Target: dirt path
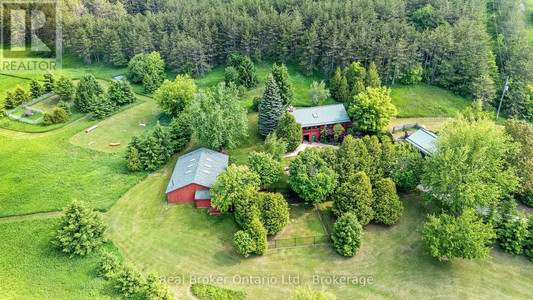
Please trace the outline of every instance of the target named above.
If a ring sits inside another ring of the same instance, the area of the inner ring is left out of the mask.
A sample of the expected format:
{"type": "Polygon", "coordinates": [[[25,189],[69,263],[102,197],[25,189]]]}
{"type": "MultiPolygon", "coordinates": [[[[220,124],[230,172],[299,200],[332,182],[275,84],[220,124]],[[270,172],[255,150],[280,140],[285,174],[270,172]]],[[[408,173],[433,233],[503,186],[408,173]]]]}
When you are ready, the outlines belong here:
{"type": "Polygon", "coordinates": [[[54,218],[60,217],[63,215],[63,211],[52,211],[54,212],[37,213],[25,215],[18,216],[14,216],[0,217],[0,224],[4,223],[17,222],[19,221],[36,220],[54,218]]]}

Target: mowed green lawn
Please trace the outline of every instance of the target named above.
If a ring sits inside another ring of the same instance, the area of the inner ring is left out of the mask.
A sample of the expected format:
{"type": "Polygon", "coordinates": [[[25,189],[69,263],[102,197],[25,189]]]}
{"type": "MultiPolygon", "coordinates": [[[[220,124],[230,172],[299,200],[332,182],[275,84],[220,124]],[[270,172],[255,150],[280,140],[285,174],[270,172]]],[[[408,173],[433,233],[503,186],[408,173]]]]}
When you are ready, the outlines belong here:
{"type": "MultiPolygon", "coordinates": [[[[5,299],[115,299],[116,294],[112,286],[103,280],[96,277],[96,269],[99,262],[100,251],[83,258],[72,258],[56,249],[51,243],[52,233],[58,226],[59,219],[48,219],[0,224],[0,266],[0,298],[5,299]]],[[[112,242],[108,242],[104,248],[108,251],[120,255],[112,242]]]]}
{"type": "Polygon", "coordinates": [[[70,142],[75,145],[108,153],[114,153],[124,151],[131,140],[133,136],[140,136],[157,117],[157,113],[160,109],[152,98],[141,96],[136,96],[145,103],[134,106],[107,119],[97,122],[99,128],[93,130],[88,133],[81,131],[70,138],[70,142]],[[110,146],[109,143],[121,143],[121,146],[110,146]],[[146,125],[147,126],[140,126],[140,122],[146,125]],[[153,110],[156,110],[156,115],[153,114],[153,110]],[[88,145],[93,142],[95,144],[88,145]]]}
{"type": "MultiPolygon", "coordinates": [[[[508,255],[496,250],[492,251],[492,258],[484,261],[477,260],[471,261],[458,259],[453,262],[441,262],[427,255],[421,241],[419,231],[427,213],[424,202],[418,194],[403,195],[402,199],[406,208],[403,218],[393,228],[372,224],[365,227],[362,249],[355,258],[341,258],[330,245],[285,249],[270,250],[265,256],[244,258],[235,251],[232,244],[233,234],[239,229],[231,214],[210,216],[205,209],[197,209],[191,204],[167,204],[164,192],[174,165],[175,159],[165,167],[130,190],[105,214],[105,218],[110,224],[108,234],[125,258],[135,263],[140,269],[147,270],[155,269],[164,276],[171,277],[185,276],[186,280],[192,276],[221,276],[228,279],[225,287],[246,291],[250,299],[285,299],[295,286],[282,284],[281,275],[300,275],[300,284],[311,284],[313,275],[326,276],[340,275],[372,277],[374,283],[370,285],[323,285],[342,299],[372,298],[376,299],[483,298],[512,299],[533,297],[533,267],[525,257],[508,255]],[[240,284],[232,280],[234,275],[243,276],[275,276],[278,283],[269,285],[240,284]]],[[[172,285],[180,300],[186,297],[189,283],[172,285]]]]}

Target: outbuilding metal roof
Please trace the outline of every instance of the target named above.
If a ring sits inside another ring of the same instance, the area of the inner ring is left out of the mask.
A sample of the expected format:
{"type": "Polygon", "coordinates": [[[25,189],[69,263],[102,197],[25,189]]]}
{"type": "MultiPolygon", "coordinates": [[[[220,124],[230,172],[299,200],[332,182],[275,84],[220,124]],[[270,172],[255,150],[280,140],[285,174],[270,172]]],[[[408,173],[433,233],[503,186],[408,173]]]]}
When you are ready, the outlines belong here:
{"type": "Polygon", "coordinates": [[[332,105],[328,105],[311,107],[294,109],[292,113],[296,120],[296,122],[301,123],[301,127],[308,127],[321,125],[343,123],[351,121],[345,109],[343,104],[334,104],[332,105]]]}
{"type": "Polygon", "coordinates": [[[194,199],[197,200],[208,200],[212,199],[210,190],[196,190],[194,199]]]}
{"type": "Polygon", "coordinates": [[[229,156],[215,151],[204,148],[199,149],[179,157],[165,193],[168,193],[191,184],[197,184],[205,187],[210,188],[215,179],[221,172],[225,171],[228,164],[229,156]]]}
{"type": "Polygon", "coordinates": [[[436,149],[435,141],[437,140],[437,136],[433,133],[424,129],[419,129],[414,133],[407,138],[406,140],[426,155],[430,155],[434,153],[436,149]]]}

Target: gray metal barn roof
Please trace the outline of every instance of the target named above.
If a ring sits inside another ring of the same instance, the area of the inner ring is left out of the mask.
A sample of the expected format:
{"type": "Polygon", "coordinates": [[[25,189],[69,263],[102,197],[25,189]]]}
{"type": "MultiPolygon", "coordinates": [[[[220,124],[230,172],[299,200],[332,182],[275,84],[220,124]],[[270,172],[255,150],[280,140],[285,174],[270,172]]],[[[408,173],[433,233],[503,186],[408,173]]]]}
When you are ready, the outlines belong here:
{"type": "Polygon", "coordinates": [[[179,157],[165,193],[168,193],[191,184],[197,184],[205,187],[210,188],[216,178],[221,172],[225,171],[228,164],[229,156],[215,151],[204,148],[199,149],[179,157]]]}
{"type": "Polygon", "coordinates": [[[318,126],[319,125],[332,124],[349,122],[351,121],[345,109],[343,104],[332,104],[334,105],[329,105],[301,108],[295,109],[292,113],[296,120],[296,122],[301,123],[302,127],[318,126]]]}
{"type": "Polygon", "coordinates": [[[424,129],[420,129],[416,131],[416,132],[409,136],[406,140],[426,155],[430,155],[434,153],[436,149],[435,141],[437,140],[437,136],[433,133],[424,129]]]}

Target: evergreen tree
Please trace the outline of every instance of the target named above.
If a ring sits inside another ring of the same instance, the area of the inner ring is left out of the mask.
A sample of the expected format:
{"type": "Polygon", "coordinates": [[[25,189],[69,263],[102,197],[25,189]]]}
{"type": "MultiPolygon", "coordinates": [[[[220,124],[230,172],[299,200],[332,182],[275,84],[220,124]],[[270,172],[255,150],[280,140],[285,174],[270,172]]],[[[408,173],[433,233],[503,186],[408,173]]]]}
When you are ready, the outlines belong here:
{"type": "Polygon", "coordinates": [[[243,230],[239,230],[241,231],[236,232],[234,236],[234,244],[236,248],[237,252],[248,257],[249,254],[255,252],[255,243],[254,241],[248,232],[243,230]]]}
{"type": "Polygon", "coordinates": [[[342,97],[340,88],[341,88],[342,77],[342,73],[340,67],[337,67],[337,68],[334,75],[330,80],[330,89],[331,95],[335,100],[340,102],[344,101],[342,97]]]}
{"type": "Polygon", "coordinates": [[[176,297],[170,292],[169,288],[165,283],[161,282],[160,275],[155,272],[151,272],[147,277],[145,287],[145,295],[148,300],[172,300],[176,297]]]}
{"type": "Polygon", "coordinates": [[[70,117],[66,111],[62,108],[58,107],[54,107],[53,109],[52,118],[53,123],[56,124],[64,123],[68,121],[69,121],[70,117]]]}
{"type": "Polygon", "coordinates": [[[357,254],[361,247],[361,243],[363,232],[361,224],[358,221],[356,216],[350,213],[347,213],[340,217],[335,223],[333,227],[332,236],[333,244],[337,252],[341,255],[349,257],[354,256],[357,254]]]}
{"type": "Polygon", "coordinates": [[[241,191],[237,192],[236,196],[234,200],[234,213],[235,219],[239,226],[244,229],[248,229],[254,217],[260,217],[261,213],[260,209],[261,201],[261,193],[258,192],[256,187],[248,186],[241,191]]]}
{"type": "Polygon", "coordinates": [[[281,98],[284,107],[288,107],[292,103],[293,99],[293,94],[292,85],[290,81],[290,76],[289,76],[287,67],[283,64],[280,66],[274,63],[272,70],[272,75],[275,82],[279,90],[279,94],[281,98]]]}
{"type": "Polygon", "coordinates": [[[500,244],[504,251],[517,255],[522,254],[524,250],[524,246],[527,240],[528,236],[528,222],[524,215],[516,211],[516,205],[514,211],[513,209],[513,214],[506,214],[501,216],[504,220],[502,223],[502,227],[497,230],[497,234],[500,244]]]}
{"type": "Polygon", "coordinates": [[[396,187],[393,181],[389,178],[385,178],[380,180],[375,183],[375,188],[373,191],[374,201],[372,205],[374,212],[374,216],[375,222],[382,223],[386,225],[392,225],[396,223],[402,215],[403,211],[403,204],[401,203],[396,191],[396,187]]]}
{"type": "Polygon", "coordinates": [[[277,135],[275,131],[265,137],[266,138],[263,147],[264,147],[264,151],[270,154],[276,160],[280,162],[282,161],[283,157],[283,156],[287,151],[287,143],[277,138],[277,135]]]}
{"type": "Polygon", "coordinates": [[[261,211],[260,218],[261,222],[267,231],[267,234],[272,235],[277,233],[283,230],[287,226],[289,219],[289,209],[287,201],[284,198],[282,194],[278,193],[260,193],[260,213],[261,211]]]}
{"type": "Polygon", "coordinates": [[[169,134],[172,141],[174,145],[174,152],[178,152],[182,150],[186,147],[189,142],[191,138],[193,133],[193,129],[191,125],[191,115],[188,110],[183,112],[177,117],[173,118],[169,127],[169,134]]]}
{"type": "Polygon", "coordinates": [[[130,264],[123,266],[117,276],[116,281],[117,285],[116,286],[119,292],[127,298],[132,296],[140,292],[144,284],[142,280],[141,276],[130,264]]]}
{"type": "Polygon", "coordinates": [[[295,117],[291,113],[287,112],[279,119],[279,123],[275,131],[276,134],[279,139],[287,144],[287,151],[293,151],[301,144],[302,140],[302,129],[301,124],[296,122],[295,117]]]}
{"type": "Polygon", "coordinates": [[[252,88],[258,85],[258,78],[256,72],[257,72],[255,67],[253,63],[248,57],[244,56],[242,59],[242,62],[238,65],[237,70],[239,76],[238,77],[239,84],[247,88],[252,88]]]}
{"type": "Polygon", "coordinates": [[[52,92],[55,86],[55,78],[51,73],[47,71],[43,76],[44,76],[43,83],[44,91],[47,92],[52,92]]]}
{"type": "Polygon", "coordinates": [[[225,68],[224,76],[225,80],[224,80],[227,85],[231,83],[233,83],[237,85],[239,84],[239,75],[236,69],[233,66],[229,66],[225,68]]]}
{"type": "Polygon", "coordinates": [[[135,147],[130,147],[129,154],[127,158],[127,168],[131,171],[138,171],[144,169],[143,165],[141,161],[140,155],[138,151],[135,147]]]}
{"type": "Polygon", "coordinates": [[[409,143],[397,143],[395,146],[395,161],[390,175],[392,180],[394,181],[398,188],[404,191],[414,190],[420,183],[422,175],[424,171],[424,166],[425,160],[421,155],[419,150],[415,148],[409,143]]]}
{"type": "Polygon", "coordinates": [[[374,87],[376,88],[381,87],[381,81],[374,62],[372,62],[369,67],[366,73],[365,81],[365,85],[368,87],[374,87]]]}
{"type": "Polygon", "coordinates": [[[119,259],[114,255],[106,251],[103,252],[99,266],[97,270],[97,274],[105,279],[109,279],[113,277],[119,269],[121,266],[119,259]]]}
{"type": "Polygon", "coordinates": [[[369,223],[374,217],[374,212],[372,208],[373,202],[374,200],[372,192],[372,186],[368,177],[364,172],[359,172],[352,175],[347,182],[342,183],[335,191],[333,198],[333,206],[332,211],[337,216],[341,216],[345,213],[349,212],[354,214],[363,226],[369,223]]]}
{"type": "Polygon", "coordinates": [[[121,81],[115,80],[111,82],[107,92],[108,97],[111,102],[118,106],[133,103],[137,100],[134,94],[131,86],[128,81],[121,81]]]}
{"type": "Polygon", "coordinates": [[[365,174],[369,171],[370,159],[367,148],[365,147],[364,142],[360,139],[355,138],[347,134],[337,152],[337,160],[334,166],[335,170],[339,175],[339,182],[342,183],[347,181],[351,175],[360,172],[365,172],[365,174]]]}
{"type": "Polygon", "coordinates": [[[382,152],[381,145],[376,135],[370,136],[366,135],[362,140],[367,150],[368,156],[368,167],[366,173],[369,177],[372,183],[373,184],[380,179],[382,179],[384,175],[384,171],[382,168],[382,152]]]}
{"type": "Polygon", "coordinates": [[[74,102],[76,106],[80,111],[85,112],[91,112],[89,107],[91,102],[96,98],[103,93],[103,90],[99,84],[96,80],[93,75],[89,74],[82,77],[80,81],[78,82],[75,95],[74,102]]]}
{"type": "Polygon", "coordinates": [[[258,119],[259,127],[259,133],[264,136],[266,136],[275,130],[284,112],[283,100],[280,95],[278,87],[272,75],[269,75],[266,82],[264,91],[259,108],[259,115],[258,119]]]}
{"type": "Polygon", "coordinates": [[[35,80],[32,80],[30,83],[30,90],[31,98],[35,99],[36,98],[44,94],[44,88],[42,84],[35,80]]]}
{"type": "Polygon", "coordinates": [[[69,78],[65,76],[60,76],[58,80],[55,83],[53,90],[56,95],[60,96],[62,100],[70,100],[72,97],[74,93],[75,87],[73,81],[69,78]]]}
{"type": "Polygon", "coordinates": [[[58,103],[58,107],[63,109],[67,114],[70,119],[71,114],[71,110],[69,102],[63,101],[59,101],[58,103]]]}
{"type": "Polygon", "coordinates": [[[253,253],[260,255],[265,254],[268,248],[267,234],[267,230],[265,228],[262,224],[258,217],[254,217],[251,222],[247,231],[247,232],[254,242],[254,249],[253,253]]]}
{"type": "Polygon", "coordinates": [[[104,119],[112,114],[116,109],[116,105],[107,98],[106,94],[101,94],[97,95],[93,95],[85,108],[87,112],[91,113],[91,120],[99,120],[104,119]]]}
{"type": "Polygon", "coordinates": [[[56,231],[53,243],[64,252],[74,255],[84,256],[92,252],[101,246],[105,241],[104,232],[106,227],[102,221],[101,217],[80,202],[75,201],[64,210],[65,216],[61,218],[59,229],[56,231]]]}

